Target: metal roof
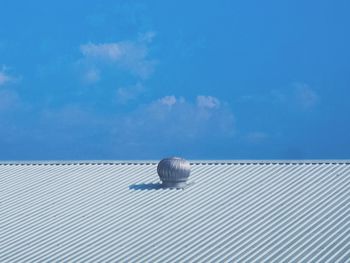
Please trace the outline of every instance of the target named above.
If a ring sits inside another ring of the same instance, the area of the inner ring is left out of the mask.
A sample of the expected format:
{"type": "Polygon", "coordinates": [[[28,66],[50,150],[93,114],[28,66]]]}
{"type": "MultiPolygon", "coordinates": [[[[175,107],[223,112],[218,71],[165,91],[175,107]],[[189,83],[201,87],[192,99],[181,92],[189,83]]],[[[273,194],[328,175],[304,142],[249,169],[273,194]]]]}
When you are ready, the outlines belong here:
{"type": "Polygon", "coordinates": [[[189,181],[191,185],[184,190],[163,189],[159,187],[155,161],[137,161],[17,162],[0,163],[0,262],[55,262],[59,261],[84,262],[210,262],[231,261],[252,262],[350,262],[350,161],[325,160],[312,161],[192,161],[192,171],[189,181]]]}

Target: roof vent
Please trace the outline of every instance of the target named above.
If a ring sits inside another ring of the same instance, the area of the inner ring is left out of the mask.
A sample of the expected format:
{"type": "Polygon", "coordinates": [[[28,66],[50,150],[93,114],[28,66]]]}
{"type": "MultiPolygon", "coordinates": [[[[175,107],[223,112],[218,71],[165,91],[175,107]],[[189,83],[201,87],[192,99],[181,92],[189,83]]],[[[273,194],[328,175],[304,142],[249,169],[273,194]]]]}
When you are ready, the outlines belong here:
{"type": "Polygon", "coordinates": [[[190,174],[191,167],[189,162],[182,158],[176,157],[169,157],[171,158],[166,158],[160,161],[157,167],[157,171],[161,181],[162,181],[163,187],[172,188],[184,188],[187,186],[186,182],[190,174]]]}

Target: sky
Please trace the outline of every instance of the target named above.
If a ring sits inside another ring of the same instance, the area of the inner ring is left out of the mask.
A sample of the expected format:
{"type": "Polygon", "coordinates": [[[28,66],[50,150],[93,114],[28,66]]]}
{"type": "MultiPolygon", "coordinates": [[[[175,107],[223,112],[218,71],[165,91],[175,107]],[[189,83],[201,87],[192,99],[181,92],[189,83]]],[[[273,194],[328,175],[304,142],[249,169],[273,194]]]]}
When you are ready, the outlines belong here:
{"type": "Polygon", "coordinates": [[[141,1],[113,0],[39,1],[0,0],[0,160],[106,160],[159,159],[169,156],[179,156],[189,159],[350,159],[350,33],[350,2],[345,0],[269,0],[163,1],[157,0],[141,1]]]}

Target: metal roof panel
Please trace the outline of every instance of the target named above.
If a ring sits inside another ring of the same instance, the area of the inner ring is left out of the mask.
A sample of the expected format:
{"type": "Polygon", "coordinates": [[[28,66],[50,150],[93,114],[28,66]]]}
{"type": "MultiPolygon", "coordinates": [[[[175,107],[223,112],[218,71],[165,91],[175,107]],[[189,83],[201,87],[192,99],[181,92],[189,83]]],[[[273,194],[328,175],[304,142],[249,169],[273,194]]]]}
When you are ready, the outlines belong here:
{"type": "Polygon", "coordinates": [[[350,166],[348,160],[272,161],[216,161],[192,161],[192,171],[189,181],[191,185],[183,190],[172,190],[159,187],[155,161],[100,161],[14,162],[0,163],[0,262],[72,261],[77,262],[116,261],[121,262],[206,262],[229,261],[258,262],[308,262],[312,261],[345,262],[349,259],[350,233],[350,166]]]}

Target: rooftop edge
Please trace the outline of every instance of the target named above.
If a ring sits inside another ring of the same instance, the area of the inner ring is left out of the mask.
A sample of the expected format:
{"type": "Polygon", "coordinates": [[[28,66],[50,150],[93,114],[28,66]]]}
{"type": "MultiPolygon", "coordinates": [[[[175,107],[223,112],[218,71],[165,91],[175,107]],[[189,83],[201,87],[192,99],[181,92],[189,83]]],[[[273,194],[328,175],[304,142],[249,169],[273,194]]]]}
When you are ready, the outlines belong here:
{"type": "MultiPolygon", "coordinates": [[[[13,165],[154,165],[158,164],[159,160],[49,160],[41,161],[37,160],[35,161],[0,161],[0,166],[13,165]]],[[[260,164],[264,165],[273,164],[331,164],[350,164],[350,159],[320,159],[314,160],[307,160],[189,160],[191,165],[201,165],[199,164],[208,165],[233,165],[242,164],[249,165],[251,164],[256,165],[260,164]]]]}

